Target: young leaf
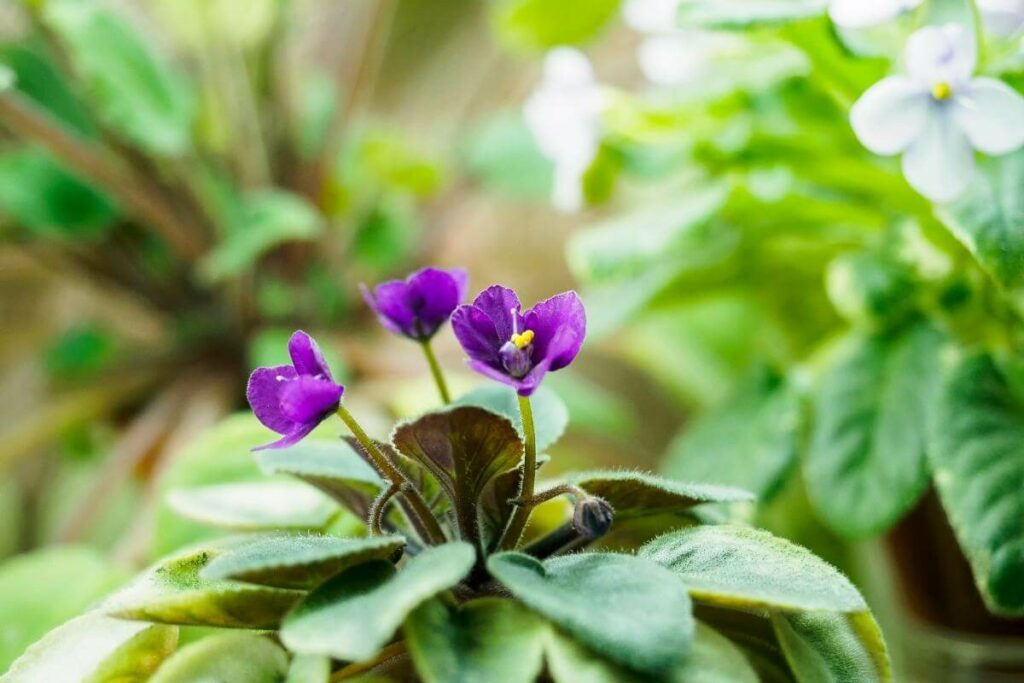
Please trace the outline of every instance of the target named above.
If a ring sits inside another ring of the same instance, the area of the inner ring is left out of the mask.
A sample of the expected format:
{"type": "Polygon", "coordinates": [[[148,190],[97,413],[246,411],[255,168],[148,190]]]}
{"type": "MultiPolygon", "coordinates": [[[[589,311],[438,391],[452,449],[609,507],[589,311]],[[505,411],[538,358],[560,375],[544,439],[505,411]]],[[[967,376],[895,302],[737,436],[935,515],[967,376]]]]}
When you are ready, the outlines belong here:
{"type": "Polygon", "coordinates": [[[103,613],[118,617],[173,624],[245,628],[275,628],[282,617],[303,595],[300,591],[266,587],[230,581],[205,581],[199,574],[217,555],[238,543],[239,539],[226,539],[206,550],[184,552],[152,567],[130,584],[107,599],[99,608],[103,613]]]}
{"type": "Polygon", "coordinates": [[[617,520],[669,512],[685,511],[704,503],[736,502],[753,500],[753,495],[743,490],[719,485],[679,482],[640,472],[624,471],[594,471],[571,475],[571,481],[589,493],[604,499],[612,505],[617,520]]]}
{"type": "MultiPolygon", "coordinates": [[[[565,405],[556,393],[545,387],[541,387],[530,397],[534,418],[534,426],[538,452],[543,452],[559,440],[564,433],[569,421],[569,414],[565,405]]],[[[488,384],[472,390],[455,401],[456,406],[477,406],[509,419],[522,437],[522,420],[515,391],[511,388],[495,384],[488,384]]]]}
{"type": "Polygon", "coordinates": [[[224,528],[249,531],[282,528],[289,529],[323,529],[337,513],[338,508],[332,500],[308,485],[296,482],[261,481],[207,486],[190,489],[175,489],[168,494],[167,502],[175,512],[189,519],[224,528]]]}
{"type": "Polygon", "coordinates": [[[961,546],[970,562],[981,594],[991,611],[1008,616],[1024,615],[1024,474],[1024,399],[1008,374],[989,355],[977,354],[957,359],[944,373],[931,434],[929,455],[939,495],[961,546]]]}
{"type": "Polygon", "coordinates": [[[178,631],[175,627],[114,619],[92,612],[67,622],[51,631],[26,651],[0,678],[1,683],[144,683],[159,665],[174,649],[177,643],[178,631]]]}
{"type": "Polygon", "coordinates": [[[284,650],[266,637],[243,633],[228,633],[210,636],[185,646],[165,662],[151,679],[149,683],[195,683],[199,681],[229,681],[233,683],[278,683],[287,671],[288,658],[284,650]]]}
{"type": "Polygon", "coordinates": [[[669,447],[663,473],[674,479],[736,486],[752,492],[763,502],[777,492],[784,478],[796,460],[800,434],[801,408],[799,394],[783,377],[764,368],[742,386],[731,399],[698,418],[693,424],[685,426],[669,447]]]}
{"type": "Polygon", "coordinates": [[[720,29],[746,29],[769,25],[774,25],[806,19],[824,14],[828,0],[687,0],[680,5],[678,17],[681,25],[720,29]]]}
{"type": "Polygon", "coordinates": [[[556,3],[545,0],[500,0],[493,8],[494,22],[500,37],[511,46],[527,50],[545,50],[556,46],[582,43],[594,37],[616,14],[621,0],[562,0],[556,3]]]}
{"type": "Polygon", "coordinates": [[[879,683],[892,680],[890,666],[884,642],[877,624],[868,612],[849,614],[822,612],[788,613],[772,612],[771,618],[778,640],[798,683],[879,683]]]}
{"type": "Polygon", "coordinates": [[[642,672],[661,675],[679,664],[686,656],[693,636],[694,624],[686,588],[673,573],[649,561],[629,555],[590,553],[558,557],[544,563],[521,553],[502,553],[489,557],[487,566],[492,575],[526,605],[549,619],[582,643],[611,660],[642,672]]]}
{"type": "Polygon", "coordinates": [[[837,570],[804,548],[760,530],[733,525],[714,525],[683,529],[660,537],[642,547],[638,555],[666,566],[679,576],[695,600],[728,607],[750,609],[771,608],[783,610],[822,610],[860,613],[868,608],[854,585],[837,570]]]}
{"type": "Polygon", "coordinates": [[[228,579],[281,588],[310,589],[349,567],[373,559],[388,559],[405,546],[405,539],[400,536],[379,536],[363,538],[340,538],[329,536],[282,534],[268,534],[247,539],[211,560],[200,572],[200,578],[209,581],[228,579]]]}
{"type": "Polygon", "coordinates": [[[280,632],[282,642],[291,650],[299,653],[328,655],[341,660],[360,661],[372,657],[388,642],[410,612],[430,598],[455,585],[468,574],[475,560],[475,551],[469,544],[458,542],[426,549],[414,557],[398,572],[390,562],[375,560],[350,568],[313,591],[287,616],[280,632]]]}
{"type": "Polygon", "coordinates": [[[533,683],[542,669],[544,636],[548,627],[540,618],[513,600],[486,598],[468,603],[457,609],[448,608],[442,601],[435,599],[425,603],[410,614],[404,626],[407,643],[418,673],[426,683],[468,683],[499,680],[505,683],[533,683]]]}
{"type": "Polygon", "coordinates": [[[930,325],[921,323],[894,336],[857,337],[844,356],[824,375],[816,402],[816,422],[805,466],[808,494],[818,513],[835,530],[852,537],[874,535],[887,529],[912,507],[928,485],[926,454],[927,413],[938,373],[938,355],[945,338],[930,325]]]}

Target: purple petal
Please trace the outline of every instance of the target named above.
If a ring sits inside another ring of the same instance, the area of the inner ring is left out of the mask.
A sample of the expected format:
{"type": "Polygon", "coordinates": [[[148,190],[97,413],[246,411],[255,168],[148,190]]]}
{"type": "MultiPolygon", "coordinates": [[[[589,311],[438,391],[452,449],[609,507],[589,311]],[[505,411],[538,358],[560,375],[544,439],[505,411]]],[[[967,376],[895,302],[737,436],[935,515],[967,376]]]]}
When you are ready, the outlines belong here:
{"type": "Polygon", "coordinates": [[[452,316],[452,328],[460,344],[472,360],[495,365],[499,363],[498,351],[506,340],[499,337],[493,321],[486,313],[473,305],[463,305],[456,309],[452,316]]]}
{"type": "Polygon", "coordinates": [[[285,383],[280,393],[280,412],[295,423],[303,424],[318,423],[338,406],[344,388],[330,380],[305,375],[301,375],[295,379],[285,383]]]}
{"type": "Polygon", "coordinates": [[[510,386],[519,391],[525,379],[518,379],[513,377],[504,371],[481,361],[471,359],[468,362],[469,367],[474,371],[489,378],[510,386]]]}
{"type": "Polygon", "coordinates": [[[277,433],[286,434],[295,429],[295,421],[284,414],[281,408],[281,393],[285,385],[298,378],[295,369],[289,365],[263,367],[255,369],[249,379],[247,387],[247,399],[254,413],[261,423],[277,433]]]}
{"type": "Polygon", "coordinates": [[[575,291],[569,291],[552,297],[537,304],[524,315],[525,327],[534,331],[534,359],[539,363],[543,360],[550,360],[550,371],[558,370],[572,363],[582,346],[586,332],[586,316],[584,306],[575,291]]]}
{"type": "Polygon", "coordinates": [[[407,281],[410,304],[420,325],[421,337],[431,337],[448,319],[461,302],[467,280],[465,271],[447,271],[434,268],[425,268],[411,275],[407,281]]]}
{"type": "Polygon", "coordinates": [[[296,425],[293,431],[285,435],[279,440],[253,448],[252,451],[257,451],[269,449],[278,449],[290,447],[296,444],[308,435],[317,425],[317,423],[313,423],[296,425]]]}
{"type": "Polygon", "coordinates": [[[518,296],[513,290],[497,285],[493,285],[479,294],[473,302],[473,306],[481,311],[492,320],[497,334],[502,343],[509,340],[514,332],[514,327],[518,326],[518,331],[523,331],[521,325],[516,325],[523,320],[519,314],[521,306],[518,296]]]}
{"type": "Polygon", "coordinates": [[[297,330],[290,338],[288,346],[289,353],[296,371],[299,375],[322,376],[328,380],[332,379],[332,375],[319,347],[314,339],[302,330],[297,330]]]}
{"type": "Polygon", "coordinates": [[[364,290],[364,297],[372,309],[376,312],[381,323],[385,328],[394,333],[415,338],[417,334],[416,325],[416,313],[413,307],[410,287],[405,281],[393,280],[379,284],[371,297],[368,290],[364,290]]]}
{"type": "Polygon", "coordinates": [[[545,375],[552,369],[550,366],[550,359],[544,359],[539,363],[525,376],[520,380],[517,386],[517,393],[521,396],[527,397],[533,394],[540,385],[545,375]]]}

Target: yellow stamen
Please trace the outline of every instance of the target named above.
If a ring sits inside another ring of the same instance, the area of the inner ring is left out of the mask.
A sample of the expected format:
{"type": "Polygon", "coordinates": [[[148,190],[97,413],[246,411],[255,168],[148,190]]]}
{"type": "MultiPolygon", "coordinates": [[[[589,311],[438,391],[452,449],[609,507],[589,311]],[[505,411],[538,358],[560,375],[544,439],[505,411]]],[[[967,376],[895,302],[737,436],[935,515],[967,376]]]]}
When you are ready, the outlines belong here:
{"type": "Polygon", "coordinates": [[[511,340],[516,347],[521,350],[528,346],[533,340],[535,336],[533,330],[528,329],[519,334],[513,334],[511,340]]]}
{"type": "Polygon", "coordinates": [[[948,82],[939,82],[932,87],[932,94],[933,98],[940,101],[948,100],[952,94],[952,88],[948,82]]]}

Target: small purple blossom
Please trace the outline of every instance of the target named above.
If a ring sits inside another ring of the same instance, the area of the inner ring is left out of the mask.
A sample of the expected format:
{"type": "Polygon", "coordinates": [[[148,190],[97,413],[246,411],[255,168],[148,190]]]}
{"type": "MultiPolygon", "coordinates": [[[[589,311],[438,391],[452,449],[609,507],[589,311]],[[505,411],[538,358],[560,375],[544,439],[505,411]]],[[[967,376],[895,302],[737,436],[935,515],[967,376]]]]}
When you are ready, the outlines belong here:
{"type": "Polygon", "coordinates": [[[247,388],[247,398],[254,413],[263,425],[284,436],[277,441],[254,449],[283,448],[294,445],[308,434],[337,408],[345,388],[334,382],[329,368],[316,342],[306,333],[299,329],[289,340],[288,348],[293,364],[258,368],[250,375],[247,388]]]}
{"type": "Polygon", "coordinates": [[[456,336],[469,357],[469,366],[481,374],[514,387],[521,396],[529,396],[537,389],[546,373],[564,368],[574,360],[584,341],[586,330],[585,310],[577,294],[572,291],[559,294],[539,303],[524,313],[516,292],[495,284],[482,292],[471,305],[460,306],[452,315],[452,325],[456,336]]]}
{"type": "Polygon", "coordinates": [[[425,268],[413,273],[404,280],[394,280],[381,283],[372,291],[365,285],[361,286],[362,296],[386,329],[414,340],[423,341],[430,339],[449,318],[465,296],[468,280],[467,272],[462,269],[445,270],[434,268],[425,268]]]}

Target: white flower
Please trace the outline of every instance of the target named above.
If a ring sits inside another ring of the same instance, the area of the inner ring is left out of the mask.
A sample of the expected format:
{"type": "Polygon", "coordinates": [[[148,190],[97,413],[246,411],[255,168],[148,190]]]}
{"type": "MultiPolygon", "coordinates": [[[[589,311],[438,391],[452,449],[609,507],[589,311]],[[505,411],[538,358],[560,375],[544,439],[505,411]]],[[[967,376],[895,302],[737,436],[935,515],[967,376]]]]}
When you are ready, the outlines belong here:
{"type": "Polygon", "coordinates": [[[1024,97],[999,80],[985,77],[972,77],[976,60],[974,42],[961,25],[948,25],[941,27],[926,27],[911,35],[905,49],[906,76],[887,77],[870,88],[851,108],[851,124],[858,138],[870,151],[884,155],[903,154],[903,173],[913,187],[930,199],[941,202],[953,199],[965,189],[973,175],[975,149],[990,155],[1006,154],[1024,145],[1024,97]]]}
{"type": "Polygon", "coordinates": [[[864,28],[889,21],[918,7],[924,0],[831,0],[828,11],[830,17],[835,24],[843,28],[852,29],[864,28]]]}
{"type": "Polygon", "coordinates": [[[977,0],[977,4],[982,16],[983,22],[987,30],[995,35],[1005,38],[1011,37],[1021,32],[1024,27],[1024,0],[977,0]]]}
{"type": "Polygon", "coordinates": [[[560,211],[571,212],[581,209],[584,202],[582,183],[583,176],[596,157],[600,145],[602,129],[600,120],[604,99],[590,63],[584,54],[573,48],[561,47],[550,50],[545,59],[541,84],[527,99],[524,106],[524,116],[542,154],[553,162],[556,170],[552,202],[560,211]]]}

